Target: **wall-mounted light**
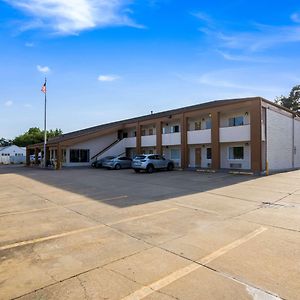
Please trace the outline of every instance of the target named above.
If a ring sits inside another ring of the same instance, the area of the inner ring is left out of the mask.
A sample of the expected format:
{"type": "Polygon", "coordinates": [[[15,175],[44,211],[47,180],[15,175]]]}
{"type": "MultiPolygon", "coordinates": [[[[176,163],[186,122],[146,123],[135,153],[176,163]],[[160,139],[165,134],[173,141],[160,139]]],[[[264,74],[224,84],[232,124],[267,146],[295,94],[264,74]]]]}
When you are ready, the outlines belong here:
{"type": "Polygon", "coordinates": [[[205,145],[202,145],[203,148],[205,148],[205,145]]]}
{"type": "Polygon", "coordinates": [[[248,112],[245,112],[245,116],[248,116],[248,112]]]}
{"type": "Polygon", "coordinates": [[[202,118],[202,121],[205,121],[205,118],[202,118]]]}
{"type": "Polygon", "coordinates": [[[248,141],[246,144],[245,142],[245,146],[249,146],[249,145],[248,141]]]}
{"type": "Polygon", "coordinates": [[[210,113],[208,115],[210,119],[212,116],[212,114],[210,113]]]}

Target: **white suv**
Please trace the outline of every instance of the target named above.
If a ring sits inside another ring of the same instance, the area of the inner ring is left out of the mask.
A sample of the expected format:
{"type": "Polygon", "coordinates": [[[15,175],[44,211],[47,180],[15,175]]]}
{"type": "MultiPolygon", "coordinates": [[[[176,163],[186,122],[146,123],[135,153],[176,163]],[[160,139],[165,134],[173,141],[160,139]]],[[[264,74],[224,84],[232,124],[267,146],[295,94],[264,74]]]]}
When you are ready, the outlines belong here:
{"type": "Polygon", "coordinates": [[[168,169],[166,170],[170,171],[174,169],[174,163],[172,160],[166,159],[163,156],[155,154],[145,154],[141,155],[137,155],[133,160],[132,163],[132,167],[136,173],[140,172],[140,170],[144,170],[148,172],[148,173],[152,173],[155,170],[164,169],[168,169]]]}

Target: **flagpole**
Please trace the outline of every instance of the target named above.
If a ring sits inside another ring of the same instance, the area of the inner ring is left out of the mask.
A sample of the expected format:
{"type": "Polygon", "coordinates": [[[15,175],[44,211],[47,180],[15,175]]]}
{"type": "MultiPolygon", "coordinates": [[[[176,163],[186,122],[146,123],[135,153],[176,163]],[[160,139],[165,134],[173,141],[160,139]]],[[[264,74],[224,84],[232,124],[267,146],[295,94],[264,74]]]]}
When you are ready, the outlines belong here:
{"type": "Polygon", "coordinates": [[[45,85],[44,83],[45,88],[44,97],[45,97],[44,102],[44,168],[48,167],[47,166],[46,157],[46,153],[47,137],[47,131],[46,127],[47,123],[46,124],[47,116],[47,89],[46,87],[47,79],[45,76],[45,85]]]}

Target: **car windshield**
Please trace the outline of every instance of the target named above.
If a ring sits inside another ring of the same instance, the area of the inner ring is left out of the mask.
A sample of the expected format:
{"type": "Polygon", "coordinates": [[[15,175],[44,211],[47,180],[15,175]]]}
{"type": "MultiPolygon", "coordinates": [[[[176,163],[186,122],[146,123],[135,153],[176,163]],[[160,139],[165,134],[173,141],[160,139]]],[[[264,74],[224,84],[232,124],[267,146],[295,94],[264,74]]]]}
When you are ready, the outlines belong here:
{"type": "Polygon", "coordinates": [[[139,155],[134,158],[136,160],[142,160],[146,158],[147,157],[143,155],[139,155]]]}

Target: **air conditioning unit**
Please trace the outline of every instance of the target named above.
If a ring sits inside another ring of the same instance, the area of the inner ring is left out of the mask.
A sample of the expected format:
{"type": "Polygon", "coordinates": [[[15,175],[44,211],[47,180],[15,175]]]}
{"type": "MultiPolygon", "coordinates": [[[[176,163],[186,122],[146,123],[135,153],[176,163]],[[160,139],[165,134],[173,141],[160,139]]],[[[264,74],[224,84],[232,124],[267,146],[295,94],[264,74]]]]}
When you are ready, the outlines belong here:
{"type": "Polygon", "coordinates": [[[241,169],[242,168],[242,164],[240,163],[230,163],[230,168],[235,169],[241,169]]]}

